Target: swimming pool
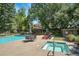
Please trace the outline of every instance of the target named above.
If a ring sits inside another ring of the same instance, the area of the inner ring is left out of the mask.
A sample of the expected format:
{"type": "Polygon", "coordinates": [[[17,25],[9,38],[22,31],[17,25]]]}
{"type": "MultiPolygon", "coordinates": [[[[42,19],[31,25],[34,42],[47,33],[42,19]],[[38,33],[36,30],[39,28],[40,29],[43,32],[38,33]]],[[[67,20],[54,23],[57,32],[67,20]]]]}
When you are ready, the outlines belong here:
{"type": "Polygon", "coordinates": [[[21,35],[15,35],[13,36],[1,37],[0,40],[0,44],[3,44],[15,41],[20,40],[24,40],[25,38],[25,36],[21,35]]]}
{"type": "Polygon", "coordinates": [[[54,48],[54,51],[58,52],[61,52],[65,54],[70,54],[70,50],[66,43],[58,42],[46,42],[42,48],[42,49],[50,51],[53,51],[53,48],[54,48]],[[54,46],[53,45],[54,43],[54,46]]]}

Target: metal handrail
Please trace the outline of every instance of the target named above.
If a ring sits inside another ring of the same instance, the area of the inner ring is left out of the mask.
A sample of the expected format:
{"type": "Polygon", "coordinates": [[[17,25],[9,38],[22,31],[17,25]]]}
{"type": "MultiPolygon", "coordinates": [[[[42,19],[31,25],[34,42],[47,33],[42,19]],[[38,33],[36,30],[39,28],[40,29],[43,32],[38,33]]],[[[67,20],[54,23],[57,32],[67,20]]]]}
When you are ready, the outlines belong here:
{"type": "MultiPolygon", "coordinates": [[[[53,51],[52,52],[54,57],[55,46],[54,41],[54,40],[53,38],[53,51]]],[[[49,56],[49,53],[52,51],[48,51],[47,56],[49,56]]]]}
{"type": "MultiPolygon", "coordinates": [[[[56,47],[54,40],[53,38],[53,51],[52,52],[54,57],[55,51],[55,47],[56,47]]],[[[49,56],[49,53],[52,51],[48,51],[47,56],[49,56]]],[[[62,47],[61,46],[57,46],[58,47],[60,47],[63,53],[62,47]]]]}

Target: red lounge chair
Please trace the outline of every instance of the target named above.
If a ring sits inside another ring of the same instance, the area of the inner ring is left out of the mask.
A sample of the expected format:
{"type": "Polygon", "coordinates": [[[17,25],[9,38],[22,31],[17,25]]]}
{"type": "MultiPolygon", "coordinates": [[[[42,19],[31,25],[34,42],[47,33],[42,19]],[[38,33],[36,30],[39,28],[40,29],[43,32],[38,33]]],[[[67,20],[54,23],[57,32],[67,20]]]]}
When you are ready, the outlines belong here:
{"type": "Polygon", "coordinates": [[[48,39],[48,35],[45,35],[41,38],[44,39],[48,39]]]}

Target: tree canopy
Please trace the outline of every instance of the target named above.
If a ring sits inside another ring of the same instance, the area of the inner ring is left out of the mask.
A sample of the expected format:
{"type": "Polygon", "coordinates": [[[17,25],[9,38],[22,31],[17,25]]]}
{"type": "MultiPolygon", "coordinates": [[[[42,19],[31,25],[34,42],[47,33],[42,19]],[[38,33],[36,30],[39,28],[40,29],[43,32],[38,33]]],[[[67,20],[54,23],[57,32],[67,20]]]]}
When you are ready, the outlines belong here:
{"type": "Polygon", "coordinates": [[[21,8],[21,10],[20,8],[16,14],[15,20],[17,28],[18,31],[27,29],[28,27],[28,22],[25,12],[26,14],[26,9],[25,8],[21,8]]]}
{"type": "Polygon", "coordinates": [[[0,30],[1,32],[6,31],[10,31],[12,27],[13,20],[15,19],[15,4],[11,4],[7,3],[6,4],[2,3],[1,5],[0,3],[0,30]]]}
{"type": "Polygon", "coordinates": [[[62,4],[58,3],[59,4],[51,3],[50,4],[48,3],[44,4],[46,3],[39,4],[41,3],[35,3],[37,4],[32,4],[30,12],[32,15],[31,17],[34,18],[38,18],[40,20],[43,27],[46,28],[50,29],[51,28],[57,28],[61,29],[66,28],[77,28],[77,24],[79,23],[75,23],[79,21],[79,15],[78,17],[79,12],[78,14],[79,6],[79,4],[71,3],[67,4],[69,3],[64,4],[66,3],[62,4]]]}
{"type": "Polygon", "coordinates": [[[0,32],[6,32],[7,31],[12,32],[17,31],[15,32],[20,31],[24,31],[28,29],[28,22],[26,14],[26,8],[23,7],[21,8],[17,11],[16,12],[15,4],[13,3],[9,4],[11,3],[4,3],[6,4],[2,3],[4,4],[0,4],[0,32]]]}
{"type": "Polygon", "coordinates": [[[42,28],[47,30],[54,29],[63,29],[67,28],[65,29],[70,28],[78,28],[79,24],[79,4],[75,3],[77,4],[73,3],[62,3],[64,4],[58,3],[37,3],[31,4],[31,8],[28,10],[28,14],[26,17],[26,8],[23,7],[21,8],[16,12],[15,4],[13,3],[11,4],[7,3],[3,4],[4,3],[0,4],[0,32],[13,31],[20,31],[18,32],[23,31],[25,31],[29,29],[30,33],[32,29],[32,22],[35,18],[36,21],[36,19],[40,20],[40,22],[42,26],[42,28]]]}

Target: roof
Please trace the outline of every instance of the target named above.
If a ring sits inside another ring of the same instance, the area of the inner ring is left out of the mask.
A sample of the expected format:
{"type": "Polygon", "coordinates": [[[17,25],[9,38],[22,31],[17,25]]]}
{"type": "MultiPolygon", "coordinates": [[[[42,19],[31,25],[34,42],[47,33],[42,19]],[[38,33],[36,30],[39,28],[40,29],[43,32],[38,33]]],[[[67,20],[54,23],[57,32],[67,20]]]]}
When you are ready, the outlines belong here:
{"type": "Polygon", "coordinates": [[[34,25],[33,24],[33,29],[42,29],[42,26],[38,24],[34,25]]]}
{"type": "Polygon", "coordinates": [[[63,30],[79,30],[77,29],[60,29],[63,30]]]}

